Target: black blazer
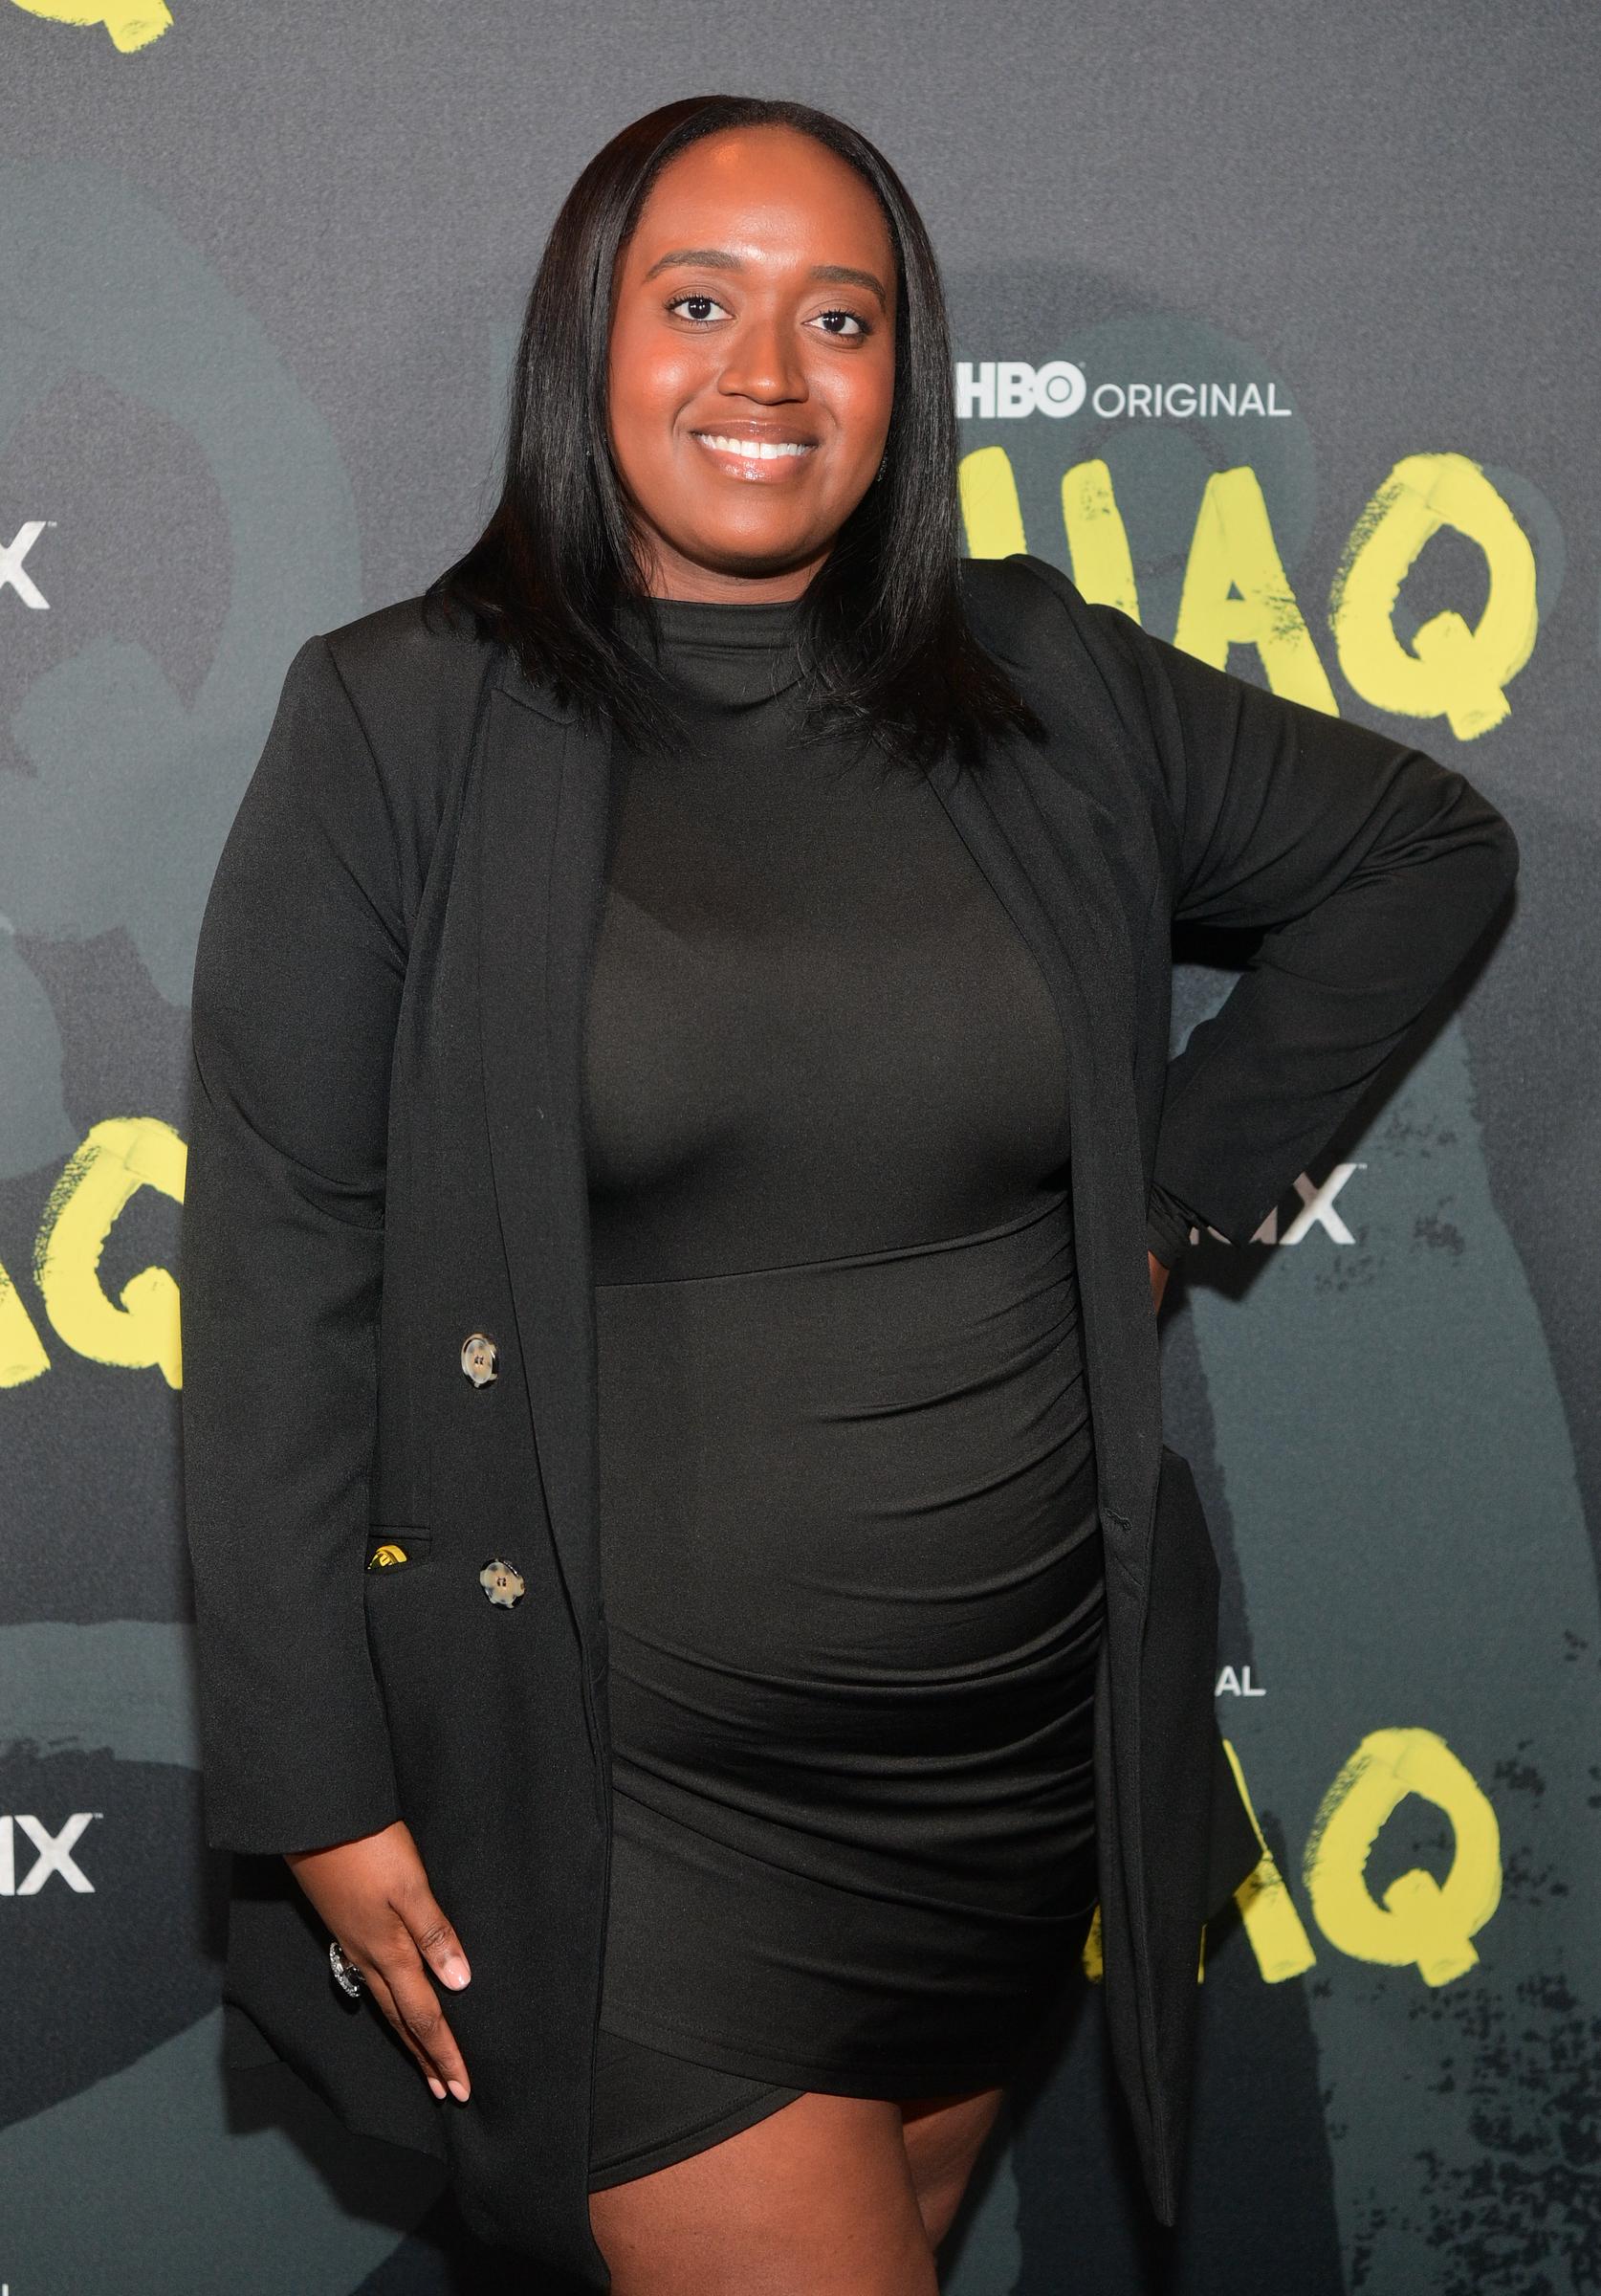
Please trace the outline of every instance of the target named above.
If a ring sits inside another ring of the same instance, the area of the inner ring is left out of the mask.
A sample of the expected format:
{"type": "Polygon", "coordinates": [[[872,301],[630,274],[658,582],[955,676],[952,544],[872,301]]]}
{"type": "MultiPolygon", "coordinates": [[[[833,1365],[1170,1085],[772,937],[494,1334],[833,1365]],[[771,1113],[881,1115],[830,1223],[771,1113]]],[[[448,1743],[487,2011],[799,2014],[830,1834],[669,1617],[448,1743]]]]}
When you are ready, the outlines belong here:
{"type": "MultiPolygon", "coordinates": [[[[242,1854],[319,1845],[407,1820],[474,1974],[445,2004],[473,2078],[470,2104],[437,2106],[378,2011],[337,1991],[320,1925],[276,1854],[236,1858],[226,1978],[231,2054],[287,2060],[355,2127],[445,2156],[470,2225],[598,2288],[608,2284],[586,2213],[589,2096],[609,1857],[606,1623],[599,1597],[593,1315],[580,1087],[583,998],[603,892],[609,746],[525,677],[507,650],[428,628],[414,598],[309,639],[297,653],[211,887],[195,966],[191,1136],[182,1243],[185,1474],[195,1584],[208,1840],[242,1854]],[[514,1563],[527,1595],[511,1609],[489,1602],[477,1574],[492,1556],[514,1563]],[[493,1338],[499,1376],[481,1386],[463,1375],[463,1340],[493,1338]],[[366,1573],[369,1540],[395,1532],[411,1559],[366,1573]]],[[[1095,1729],[1105,1998],[1114,2059],[1157,2217],[1175,2219],[1191,2092],[1201,1927],[1259,1858],[1214,1722],[1217,1567],[1188,1467],[1165,1446],[1145,1227],[1154,1186],[1241,1244],[1318,1152],[1498,910],[1518,866],[1507,823],[1464,779],[1419,751],[1203,666],[1029,557],[964,565],[967,611],[1049,728],[1048,744],[998,743],[978,770],[938,767],[937,794],[1042,968],[1064,1033],[1070,1081],[1072,1200],[1108,1587],[1095,1729]],[[1223,1004],[1170,1064],[1171,927],[1176,918],[1261,931],[1260,950],[1223,1004]]]]}

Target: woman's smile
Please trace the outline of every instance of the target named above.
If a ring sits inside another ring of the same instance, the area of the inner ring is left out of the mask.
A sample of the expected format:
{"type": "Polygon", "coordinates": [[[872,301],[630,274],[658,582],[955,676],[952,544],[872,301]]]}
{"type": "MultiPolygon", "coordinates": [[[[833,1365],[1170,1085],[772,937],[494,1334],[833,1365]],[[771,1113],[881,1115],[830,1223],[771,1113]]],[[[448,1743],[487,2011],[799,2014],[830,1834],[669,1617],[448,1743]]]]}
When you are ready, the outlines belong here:
{"type": "Polygon", "coordinates": [[[697,429],[690,433],[709,456],[713,468],[737,479],[771,483],[794,480],[815,451],[815,442],[778,432],[742,426],[736,430],[697,429]]]}

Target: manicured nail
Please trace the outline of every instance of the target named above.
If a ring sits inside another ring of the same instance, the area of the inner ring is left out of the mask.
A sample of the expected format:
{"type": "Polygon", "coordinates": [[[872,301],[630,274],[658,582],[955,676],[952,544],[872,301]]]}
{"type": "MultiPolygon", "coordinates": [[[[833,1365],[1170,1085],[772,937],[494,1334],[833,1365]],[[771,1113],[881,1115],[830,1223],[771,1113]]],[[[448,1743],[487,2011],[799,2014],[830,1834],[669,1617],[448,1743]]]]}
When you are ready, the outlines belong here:
{"type": "Polygon", "coordinates": [[[452,1956],[445,1965],[442,1973],[447,1983],[455,1989],[463,1989],[470,1981],[470,1971],[465,1961],[458,1956],[452,1956]]]}
{"type": "Polygon", "coordinates": [[[436,2076],[428,2075],[425,2076],[432,2092],[438,2100],[443,2101],[447,2093],[446,2086],[436,2076]]]}
{"type": "Polygon", "coordinates": [[[469,2093],[467,2086],[452,2079],[449,2084],[450,2092],[464,2104],[467,2100],[469,2093]]]}

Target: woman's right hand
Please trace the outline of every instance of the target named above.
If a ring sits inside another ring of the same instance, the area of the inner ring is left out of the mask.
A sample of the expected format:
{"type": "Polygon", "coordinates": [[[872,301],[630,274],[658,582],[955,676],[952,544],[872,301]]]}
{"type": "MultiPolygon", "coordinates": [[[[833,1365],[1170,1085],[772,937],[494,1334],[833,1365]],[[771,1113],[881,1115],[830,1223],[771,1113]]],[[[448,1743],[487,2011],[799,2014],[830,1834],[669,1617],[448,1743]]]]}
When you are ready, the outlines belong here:
{"type": "Polygon", "coordinates": [[[420,2066],[434,2095],[442,2101],[448,2090],[465,2104],[470,2091],[467,2070],[446,2019],[428,1971],[457,1991],[469,1982],[471,1972],[457,1934],[431,1892],[421,1855],[406,1823],[401,1820],[372,1834],[307,1851],[284,1853],[300,1886],[420,2066]]]}

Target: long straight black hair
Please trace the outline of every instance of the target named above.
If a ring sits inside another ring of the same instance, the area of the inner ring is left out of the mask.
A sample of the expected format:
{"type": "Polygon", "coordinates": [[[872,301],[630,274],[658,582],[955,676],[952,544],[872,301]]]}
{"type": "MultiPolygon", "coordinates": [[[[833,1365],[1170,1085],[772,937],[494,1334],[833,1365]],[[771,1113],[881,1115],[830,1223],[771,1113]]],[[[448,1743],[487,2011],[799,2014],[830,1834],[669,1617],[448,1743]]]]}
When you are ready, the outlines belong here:
{"type": "Polygon", "coordinates": [[[958,591],[957,438],[947,315],[935,258],[925,224],[896,173],[869,140],[839,119],[800,103],[713,95],[669,102],[625,126],[584,167],[558,213],[532,286],[516,354],[500,498],[486,527],[467,552],[428,585],[427,595],[466,610],[478,633],[506,642],[528,675],[640,746],[660,746],[678,731],[661,676],[619,630],[618,603],[647,594],[631,539],[630,512],[610,453],[606,381],[615,266],[662,166],[695,141],[730,129],[779,123],[808,135],[850,164],[872,188],[890,229],[897,273],[896,372],[885,463],[804,592],[798,638],[813,718],[854,729],[892,761],[924,770],[948,741],[976,762],[987,738],[1012,728],[1038,737],[1039,721],[968,629],[958,591]]]}

